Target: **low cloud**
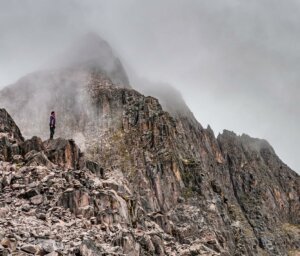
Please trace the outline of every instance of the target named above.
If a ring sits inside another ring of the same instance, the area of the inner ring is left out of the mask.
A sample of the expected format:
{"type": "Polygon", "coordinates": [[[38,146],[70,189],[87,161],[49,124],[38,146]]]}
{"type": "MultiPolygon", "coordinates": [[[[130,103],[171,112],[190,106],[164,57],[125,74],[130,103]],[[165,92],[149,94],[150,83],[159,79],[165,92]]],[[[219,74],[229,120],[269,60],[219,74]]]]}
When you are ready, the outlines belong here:
{"type": "Polygon", "coordinates": [[[129,0],[95,1],[65,0],[67,1],[0,0],[0,87],[12,83],[25,74],[45,67],[52,57],[60,53],[77,38],[88,32],[95,32],[108,41],[119,55],[131,79],[137,75],[152,80],[170,84],[177,88],[199,121],[204,125],[211,124],[216,133],[220,132],[225,128],[241,133],[245,132],[255,137],[267,138],[281,158],[293,168],[300,171],[300,162],[295,156],[299,154],[300,106],[299,68],[300,64],[300,29],[299,25],[300,5],[298,1],[260,0],[246,1],[228,0],[182,1],[178,0],[152,1],[129,0]]]}

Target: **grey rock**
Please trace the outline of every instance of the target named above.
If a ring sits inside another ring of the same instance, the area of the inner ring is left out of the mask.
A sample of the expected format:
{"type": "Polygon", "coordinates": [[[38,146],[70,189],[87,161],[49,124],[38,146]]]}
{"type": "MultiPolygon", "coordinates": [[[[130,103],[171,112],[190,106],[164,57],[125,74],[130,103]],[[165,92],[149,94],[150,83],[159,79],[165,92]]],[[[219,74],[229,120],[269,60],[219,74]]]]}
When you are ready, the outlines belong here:
{"type": "Polygon", "coordinates": [[[30,139],[25,141],[21,144],[21,148],[23,155],[25,155],[31,151],[35,150],[33,151],[39,152],[44,150],[44,146],[42,141],[41,138],[37,137],[38,136],[34,136],[30,139]]]}
{"type": "Polygon", "coordinates": [[[23,251],[31,254],[35,254],[38,250],[36,246],[31,244],[26,244],[22,246],[21,249],[23,251]]]}
{"type": "Polygon", "coordinates": [[[62,247],[62,246],[58,244],[55,240],[40,240],[39,239],[38,244],[43,252],[45,253],[49,253],[53,252],[64,249],[62,247]]]}
{"type": "Polygon", "coordinates": [[[102,253],[98,247],[97,249],[97,247],[93,241],[89,240],[84,240],[80,246],[79,248],[80,254],[80,255],[85,256],[97,256],[102,254],[103,252],[102,253]]]}
{"type": "Polygon", "coordinates": [[[30,198],[30,202],[34,205],[39,205],[43,203],[43,196],[41,195],[37,195],[35,196],[34,196],[30,198]]]}

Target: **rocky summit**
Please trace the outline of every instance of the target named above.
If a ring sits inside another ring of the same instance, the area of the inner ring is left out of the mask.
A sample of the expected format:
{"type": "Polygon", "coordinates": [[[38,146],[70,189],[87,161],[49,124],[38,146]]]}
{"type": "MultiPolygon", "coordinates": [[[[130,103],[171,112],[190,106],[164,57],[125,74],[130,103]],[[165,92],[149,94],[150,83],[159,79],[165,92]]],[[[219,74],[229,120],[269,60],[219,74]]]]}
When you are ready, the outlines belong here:
{"type": "MultiPolygon", "coordinates": [[[[300,255],[300,176],[279,159],[271,145],[266,141],[227,131],[216,137],[210,127],[203,128],[188,109],[176,109],[176,104],[172,105],[172,112],[167,112],[156,98],[143,95],[129,86],[113,82],[117,71],[111,73],[99,66],[83,66],[78,64],[54,70],[37,72],[19,80],[16,84],[7,87],[0,92],[0,105],[6,109],[0,109],[0,237],[1,243],[0,250],[2,255],[130,255],[134,256],[153,255],[220,255],[224,256],[239,255],[300,255]],[[56,139],[48,141],[48,115],[52,109],[57,111],[56,139]]],[[[179,106],[187,108],[185,104],[179,106]]]]}

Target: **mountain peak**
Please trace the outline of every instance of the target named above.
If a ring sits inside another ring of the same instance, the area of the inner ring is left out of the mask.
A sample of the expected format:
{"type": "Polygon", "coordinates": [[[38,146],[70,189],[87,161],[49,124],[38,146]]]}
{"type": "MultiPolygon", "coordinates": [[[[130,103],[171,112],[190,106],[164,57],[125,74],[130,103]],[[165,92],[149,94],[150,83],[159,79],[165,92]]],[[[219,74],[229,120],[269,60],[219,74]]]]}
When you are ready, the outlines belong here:
{"type": "Polygon", "coordinates": [[[57,69],[58,68],[77,68],[89,71],[100,72],[106,75],[111,79],[114,84],[120,85],[124,87],[129,87],[129,80],[127,76],[126,72],[120,60],[115,53],[111,47],[108,42],[103,39],[98,35],[94,33],[88,33],[81,37],[77,40],[71,44],[72,45],[61,54],[51,61],[51,66],[53,66],[57,69]]]}
{"type": "Polygon", "coordinates": [[[70,49],[64,68],[32,74],[0,92],[0,102],[12,115],[26,137],[39,136],[49,137],[49,113],[54,109],[56,113],[56,124],[55,137],[70,138],[72,140],[58,139],[43,142],[38,137],[18,142],[9,139],[9,130],[17,130],[12,120],[4,110],[0,111],[0,126],[5,132],[0,140],[0,157],[1,191],[0,199],[8,213],[0,212],[0,230],[8,230],[6,223],[11,222],[12,213],[17,213],[15,229],[5,233],[1,244],[7,244],[13,236],[15,249],[29,250],[27,243],[32,243],[30,249],[39,243],[40,231],[49,228],[48,217],[60,231],[49,230],[50,237],[58,244],[62,244],[63,255],[95,255],[107,254],[130,255],[211,255],[284,255],[299,248],[300,197],[300,177],[281,161],[266,141],[252,138],[246,135],[238,136],[232,132],[226,131],[216,139],[211,128],[204,129],[192,115],[180,96],[169,87],[159,93],[164,106],[154,97],[148,97],[126,86],[114,86],[127,76],[106,41],[92,35],[88,35],[70,49]],[[36,235],[29,237],[18,231],[18,221],[27,220],[23,226],[25,232],[36,235]],[[87,243],[87,238],[95,239],[87,243]],[[82,225],[73,224],[82,221],[82,225]],[[83,151],[79,150],[74,140],[83,151]],[[61,233],[61,226],[66,228],[61,233]],[[1,220],[2,215],[8,217],[1,220]]]}

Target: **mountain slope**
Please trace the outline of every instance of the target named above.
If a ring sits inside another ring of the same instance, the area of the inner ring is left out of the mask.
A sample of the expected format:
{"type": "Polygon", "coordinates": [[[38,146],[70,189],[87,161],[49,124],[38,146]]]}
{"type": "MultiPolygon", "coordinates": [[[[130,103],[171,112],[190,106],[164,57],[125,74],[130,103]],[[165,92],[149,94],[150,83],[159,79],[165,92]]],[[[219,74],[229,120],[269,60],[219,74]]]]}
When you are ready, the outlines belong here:
{"type": "MultiPolygon", "coordinates": [[[[205,129],[190,116],[175,111],[171,114],[164,110],[157,99],[145,96],[131,88],[114,84],[107,73],[99,69],[88,70],[79,66],[52,71],[38,72],[21,80],[0,93],[1,104],[8,109],[27,136],[48,136],[47,118],[50,110],[55,109],[58,115],[57,135],[67,138],[74,138],[84,152],[84,159],[102,167],[100,182],[105,177],[114,181],[102,186],[115,190],[122,200],[116,197],[118,202],[112,210],[120,213],[119,217],[113,218],[106,222],[100,218],[96,224],[107,224],[109,228],[115,225],[124,225],[124,219],[131,238],[127,238],[128,243],[116,242],[121,252],[131,255],[285,255],[299,250],[300,197],[300,177],[284,164],[276,155],[273,149],[266,141],[252,138],[246,135],[238,136],[231,132],[226,131],[216,139],[210,127],[205,129]],[[151,228],[156,235],[151,235],[151,228]]],[[[93,224],[91,218],[105,213],[104,209],[95,205],[93,200],[80,199],[83,195],[74,184],[72,197],[75,203],[66,196],[61,205],[75,215],[81,215],[93,224]],[[78,200],[83,200],[94,210],[80,211],[74,210],[78,200]]],[[[46,153],[46,158],[41,162],[51,170],[51,162],[56,164],[58,158],[48,153],[58,151],[56,143],[50,151],[45,143],[38,150],[46,153]]],[[[84,172],[83,165],[69,165],[75,176],[78,169],[84,172]]],[[[87,181],[83,181],[82,189],[90,189],[87,181]]],[[[14,159],[3,159],[10,162],[14,159]]],[[[29,163],[22,161],[22,165],[29,163]]],[[[87,198],[91,198],[90,191],[87,198]]],[[[112,241],[109,246],[114,247],[112,241]]]]}

